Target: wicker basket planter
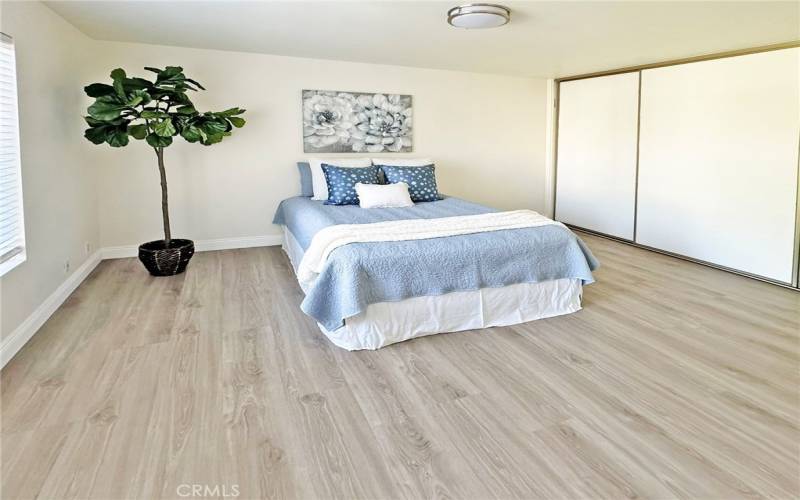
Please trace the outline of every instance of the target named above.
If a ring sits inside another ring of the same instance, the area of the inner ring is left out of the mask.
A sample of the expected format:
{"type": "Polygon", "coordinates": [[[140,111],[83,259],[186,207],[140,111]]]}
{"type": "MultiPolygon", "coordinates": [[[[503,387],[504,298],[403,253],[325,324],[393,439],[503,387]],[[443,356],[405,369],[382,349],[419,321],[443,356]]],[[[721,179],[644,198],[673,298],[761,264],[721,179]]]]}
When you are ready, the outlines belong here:
{"type": "Polygon", "coordinates": [[[190,260],[194,253],[194,245],[193,241],[185,239],[171,239],[168,247],[165,240],[157,240],[145,243],[139,246],[138,256],[140,260],[152,276],[172,276],[184,272],[190,260]]]}

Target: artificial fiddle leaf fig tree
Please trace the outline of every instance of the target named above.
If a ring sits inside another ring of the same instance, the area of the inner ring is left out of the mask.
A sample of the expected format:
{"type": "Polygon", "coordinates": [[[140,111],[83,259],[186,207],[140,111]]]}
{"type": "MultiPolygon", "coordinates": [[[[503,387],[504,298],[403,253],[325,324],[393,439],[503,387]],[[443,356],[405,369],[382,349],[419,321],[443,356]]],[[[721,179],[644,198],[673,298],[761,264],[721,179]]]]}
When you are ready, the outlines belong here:
{"type": "Polygon", "coordinates": [[[164,239],[146,243],[139,247],[139,258],[153,275],[171,275],[183,272],[195,249],[191,240],[173,239],[171,234],[168,203],[168,192],[164,159],[164,148],[169,147],[178,136],[191,143],[199,143],[207,146],[218,143],[231,134],[232,129],[244,126],[245,120],[239,116],[246,111],[237,107],[218,112],[198,112],[186,92],[206,89],[199,83],[185,76],[181,67],[169,66],[164,69],[145,67],[145,70],[155,73],[155,81],[136,77],[128,77],[123,69],[115,69],[111,73],[112,84],[94,83],[83,88],[87,95],[96,100],[88,108],[88,116],[84,117],[89,127],[85,132],[85,137],[94,144],[107,144],[113,147],[126,147],[132,140],[144,140],[155,152],[160,174],[164,239]]]}

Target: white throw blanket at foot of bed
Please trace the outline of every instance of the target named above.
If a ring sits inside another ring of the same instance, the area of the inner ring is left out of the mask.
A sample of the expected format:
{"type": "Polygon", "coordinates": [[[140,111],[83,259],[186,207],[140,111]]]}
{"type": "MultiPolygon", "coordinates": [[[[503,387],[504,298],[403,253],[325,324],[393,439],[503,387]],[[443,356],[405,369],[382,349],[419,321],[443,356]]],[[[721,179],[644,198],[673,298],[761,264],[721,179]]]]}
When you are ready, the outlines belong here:
{"type": "Polygon", "coordinates": [[[550,225],[563,225],[532,210],[514,210],[516,211],[497,212],[474,215],[448,217],[433,219],[413,219],[361,224],[341,224],[326,227],[315,234],[299,265],[297,272],[298,281],[303,289],[311,285],[320,273],[330,253],[342,246],[354,243],[401,241],[427,239],[504,230],[527,228],[550,225]]]}

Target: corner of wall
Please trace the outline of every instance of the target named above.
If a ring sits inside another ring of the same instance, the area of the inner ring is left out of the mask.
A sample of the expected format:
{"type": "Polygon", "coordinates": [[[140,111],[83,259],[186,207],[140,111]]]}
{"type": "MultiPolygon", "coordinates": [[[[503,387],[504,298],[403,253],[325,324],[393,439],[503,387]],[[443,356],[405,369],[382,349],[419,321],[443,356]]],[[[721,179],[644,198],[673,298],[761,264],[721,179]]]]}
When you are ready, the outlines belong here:
{"type": "Polygon", "coordinates": [[[552,218],[554,216],[555,202],[555,174],[556,151],[557,109],[557,84],[553,78],[547,80],[546,105],[546,134],[545,157],[545,183],[544,187],[545,215],[552,218]]]}

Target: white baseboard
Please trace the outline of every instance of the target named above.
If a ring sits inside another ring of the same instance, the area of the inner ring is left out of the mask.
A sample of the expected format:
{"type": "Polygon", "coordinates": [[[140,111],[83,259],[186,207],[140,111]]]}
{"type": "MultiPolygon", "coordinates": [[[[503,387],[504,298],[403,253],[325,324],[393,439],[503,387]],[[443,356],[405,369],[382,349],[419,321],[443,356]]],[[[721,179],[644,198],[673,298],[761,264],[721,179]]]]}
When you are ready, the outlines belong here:
{"type": "Polygon", "coordinates": [[[245,237],[202,240],[195,242],[196,251],[207,251],[233,249],[272,246],[280,245],[282,242],[282,234],[245,237]]]}
{"type": "MultiPolygon", "coordinates": [[[[0,369],[4,366],[33,336],[39,329],[102,260],[119,258],[136,257],[138,253],[138,245],[104,247],[94,253],[71,275],[26,319],[0,344],[0,369]]],[[[280,245],[283,237],[279,234],[248,237],[226,238],[195,241],[196,252],[280,245]]]]}
{"type": "Polygon", "coordinates": [[[128,245],[126,246],[114,246],[101,248],[102,260],[135,257],[138,255],[138,245],[128,245]]]}
{"type": "Polygon", "coordinates": [[[102,250],[98,250],[88,257],[80,267],[73,273],[30,315],[0,344],[0,369],[4,366],[33,336],[40,328],[101,261],[102,250]]]}
{"type": "MultiPolygon", "coordinates": [[[[274,235],[269,235],[245,237],[225,238],[195,241],[195,249],[197,252],[221,250],[246,248],[281,245],[282,241],[282,237],[279,233],[274,235]]],[[[138,255],[138,245],[128,245],[124,246],[115,246],[102,248],[102,259],[111,259],[135,257],[138,255]]]]}

